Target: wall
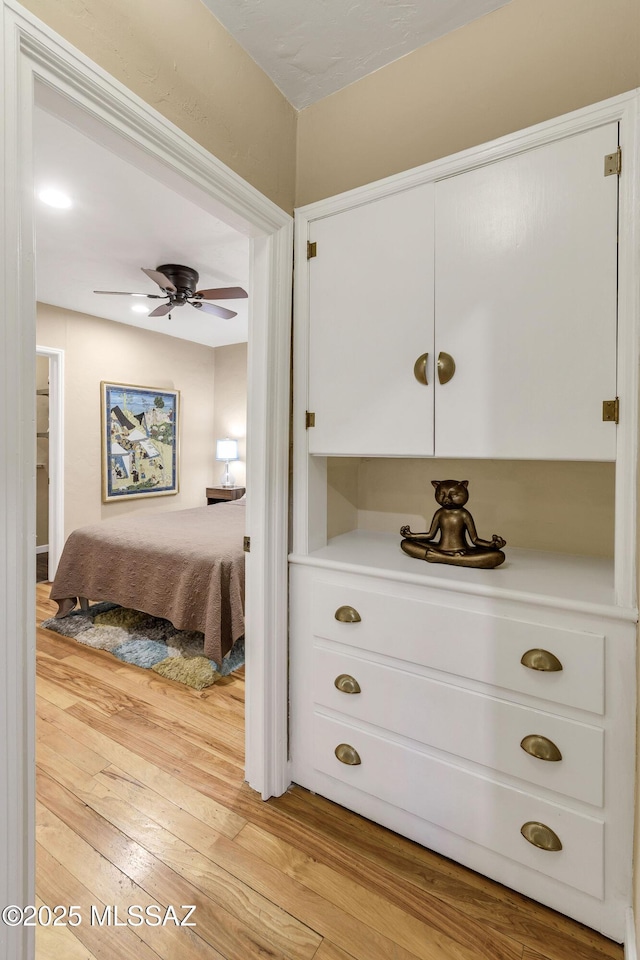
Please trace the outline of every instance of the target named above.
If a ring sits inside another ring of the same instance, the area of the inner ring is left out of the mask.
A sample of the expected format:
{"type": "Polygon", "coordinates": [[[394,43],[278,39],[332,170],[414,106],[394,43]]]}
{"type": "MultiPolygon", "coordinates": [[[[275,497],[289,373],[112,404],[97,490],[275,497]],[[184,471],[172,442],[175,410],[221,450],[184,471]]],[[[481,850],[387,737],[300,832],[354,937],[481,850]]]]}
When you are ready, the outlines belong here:
{"type": "Polygon", "coordinates": [[[513,0],[509,4],[412,53],[300,112],[298,125],[296,206],[303,205],[470,147],[640,86],[640,4],[635,0],[513,0]]]}
{"type": "Polygon", "coordinates": [[[65,536],[78,526],[121,515],[163,509],[171,510],[204,505],[206,487],[210,484],[215,468],[214,392],[216,353],[214,349],[141,329],[39,303],[37,319],[37,343],[65,350],[65,536]],[[180,435],[179,492],[175,495],[102,503],[100,389],[100,380],[180,390],[180,435]]]}
{"type": "MultiPolygon", "coordinates": [[[[238,447],[239,461],[230,465],[230,470],[238,486],[246,486],[246,424],[247,402],[247,343],[243,343],[216,348],[215,353],[214,430],[213,438],[218,439],[228,437],[239,441],[238,447]]],[[[210,485],[218,485],[224,470],[224,464],[216,461],[210,485]]]]}
{"type": "Polygon", "coordinates": [[[200,0],[23,0],[24,6],[81,51],[286,211],[292,212],[294,196],[296,111],[244,50],[229,35],[200,0]]]}

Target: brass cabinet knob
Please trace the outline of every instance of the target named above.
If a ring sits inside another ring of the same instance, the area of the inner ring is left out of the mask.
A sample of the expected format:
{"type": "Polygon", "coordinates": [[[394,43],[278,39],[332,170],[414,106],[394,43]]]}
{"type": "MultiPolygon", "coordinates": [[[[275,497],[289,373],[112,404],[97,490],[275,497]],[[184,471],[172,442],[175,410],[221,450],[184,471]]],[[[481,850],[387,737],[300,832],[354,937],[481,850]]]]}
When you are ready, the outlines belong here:
{"type": "Polygon", "coordinates": [[[414,375],[417,381],[426,386],[428,385],[427,374],[427,369],[428,353],[423,353],[416,361],[414,365],[414,375]]]}
{"type": "Polygon", "coordinates": [[[354,747],[348,744],[342,743],[335,748],[335,755],[340,762],[349,765],[357,765],[361,764],[361,759],[354,747]]]}
{"type": "Polygon", "coordinates": [[[448,354],[444,352],[440,352],[438,356],[437,367],[438,379],[441,384],[445,384],[451,380],[454,375],[456,367],[454,359],[448,354]]]}
{"type": "Polygon", "coordinates": [[[532,756],[544,761],[562,761],[562,753],[553,741],[541,735],[535,735],[531,734],[523,738],[520,745],[523,750],[532,756]]]}
{"type": "Polygon", "coordinates": [[[524,824],[521,828],[521,834],[528,842],[542,850],[549,851],[558,851],[562,850],[562,843],[556,833],[549,827],[543,823],[530,821],[524,824]]]}
{"type": "Polygon", "coordinates": [[[355,678],[347,674],[342,674],[335,678],[334,684],[337,689],[342,692],[348,694],[357,694],[361,693],[361,687],[355,678]]]}
{"type": "Polygon", "coordinates": [[[358,612],[351,606],[345,605],[338,608],[335,613],[335,619],[341,622],[347,623],[360,622],[361,618],[358,612]]]}
{"type": "Polygon", "coordinates": [[[527,651],[522,655],[521,662],[524,666],[534,670],[540,671],[553,672],[562,671],[563,665],[555,655],[543,649],[535,648],[527,651]]]}

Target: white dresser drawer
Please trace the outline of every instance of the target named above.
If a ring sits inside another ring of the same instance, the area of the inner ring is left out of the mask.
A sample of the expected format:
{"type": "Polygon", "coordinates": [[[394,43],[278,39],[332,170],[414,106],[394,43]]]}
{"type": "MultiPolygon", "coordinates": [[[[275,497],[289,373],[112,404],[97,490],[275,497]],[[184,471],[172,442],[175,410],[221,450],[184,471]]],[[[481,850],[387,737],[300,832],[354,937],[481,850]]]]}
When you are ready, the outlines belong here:
{"type": "Polygon", "coordinates": [[[603,805],[603,771],[604,731],[600,728],[471,691],[382,663],[359,658],[315,644],[313,657],[314,701],[355,719],[370,723],[428,745],[558,792],[599,806],[603,805]],[[531,750],[539,750],[541,743],[524,740],[532,736],[545,738],[559,749],[561,760],[540,759],[523,748],[522,743],[531,750]],[[344,677],[356,680],[359,692],[348,692],[354,685],[344,677]]]}
{"type": "Polygon", "coordinates": [[[354,588],[324,581],[319,578],[313,582],[311,628],[315,636],[432,668],[600,714],[604,713],[604,635],[568,629],[451,607],[411,598],[354,588]],[[527,667],[520,661],[528,652],[535,660],[538,650],[550,652],[562,668],[551,671],[527,667]],[[335,613],[342,607],[352,607],[361,619],[355,622],[340,622],[335,613]]]}
{"type": "Polygon", "coordinates": [[[318,713],[314,716],[313,757],[315,768],[335,779],[402,809],[489,849],[598,898],[603,898],[604,822],[598,818],[584,815],[560,805],[472,774],[411,747],[318,713]],[[540,823],[551,829],[561,841],[562,850],[539,849],[524,838],[520,830],[526,823],[540,823]],[[355,748],[360,759],[359,765],[347,765],[336,758],[335,751],[343,743],[355,748]]]}

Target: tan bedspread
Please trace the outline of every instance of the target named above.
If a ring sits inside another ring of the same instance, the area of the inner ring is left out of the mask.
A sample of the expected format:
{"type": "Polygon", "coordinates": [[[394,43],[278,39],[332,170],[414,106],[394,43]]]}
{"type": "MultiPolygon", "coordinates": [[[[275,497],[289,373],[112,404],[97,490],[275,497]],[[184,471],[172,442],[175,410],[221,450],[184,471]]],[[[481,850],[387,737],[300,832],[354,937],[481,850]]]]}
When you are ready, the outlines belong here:
{"type": "Polygon", "coordinates": [[[106,521],[76,529],[67,539],[51,591],[51,599],[84,597],[93,601],[106,600],[169,620],[176,628],[202,631],[205,637],[205,654],[219,664],[236,640],[244,634],[244,566],[243,537],[245,533],[245,504],[244,500],[184,510],[152,513],[106,521]]]}

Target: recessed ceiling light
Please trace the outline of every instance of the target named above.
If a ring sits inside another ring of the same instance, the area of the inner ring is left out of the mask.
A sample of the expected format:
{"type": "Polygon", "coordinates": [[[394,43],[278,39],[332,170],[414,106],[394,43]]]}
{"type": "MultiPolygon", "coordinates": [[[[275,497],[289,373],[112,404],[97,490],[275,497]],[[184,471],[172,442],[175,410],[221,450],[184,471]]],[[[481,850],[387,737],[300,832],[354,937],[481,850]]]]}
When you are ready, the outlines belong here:
{"type": "Polygon", "coordinates": [[[53,207],[61,209],[66,209],[72,207],[72,201],[70,197],[62,191],[55,188],[44,188],[38,192],[39,199],[44,203],[53,207]]]}
{"type": "Polygon", "coordinates": [[[150,308],[146,305],[141,303],[134,303],[131,307],[132,311],[139,313],[143,313],[147,314],[150,308]]]}

